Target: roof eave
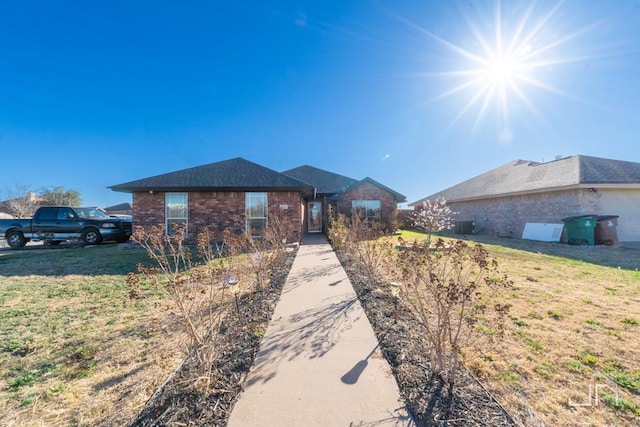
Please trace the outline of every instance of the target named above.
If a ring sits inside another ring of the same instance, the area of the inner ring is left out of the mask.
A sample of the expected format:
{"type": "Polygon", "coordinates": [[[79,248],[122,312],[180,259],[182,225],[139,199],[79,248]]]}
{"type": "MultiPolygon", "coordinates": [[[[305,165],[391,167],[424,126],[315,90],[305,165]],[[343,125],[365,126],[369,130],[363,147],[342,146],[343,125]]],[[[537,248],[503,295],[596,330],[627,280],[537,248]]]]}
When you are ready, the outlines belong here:
{"type": "MultiPolygon", "coordinates": [[[[542,188],[514,192],[490,194],[473,197],[453,198],[449,199],[445,198],[448,203],[474,201],[478,200],[498,198],[499,197],[509,197],[545,193],[552,191],[564,191],[576,189],[587,189],[591,188],[600,189],[640,189],[640,183],[621,183],[617,184],[609,183],[605,184],[601,183],[581,183],[562,186],[542,188]]],[[[441,194],[437,193],[407,205],[413,207],[418,206],[425,200],[438,198],[437,197],[441,194]]]]}
{"type": "Polygon", "coordinates": [[[109,188],[114,191],[127,193],[146,192],[285,192],[289,191],[296,192],[300,192],[305,194],[314,192],[312,186],[279,187],[277,186],[269,186],[263,187],[259,186],[225,187],[142,187],[114,186],[109,188]]]}
{"type": "Polygon", "coordinates": [[[579,185],[579,188],[586,188],[607,189],[640,189],[640,182],[636,183],[592,183],[584,182],[579,185]]]}

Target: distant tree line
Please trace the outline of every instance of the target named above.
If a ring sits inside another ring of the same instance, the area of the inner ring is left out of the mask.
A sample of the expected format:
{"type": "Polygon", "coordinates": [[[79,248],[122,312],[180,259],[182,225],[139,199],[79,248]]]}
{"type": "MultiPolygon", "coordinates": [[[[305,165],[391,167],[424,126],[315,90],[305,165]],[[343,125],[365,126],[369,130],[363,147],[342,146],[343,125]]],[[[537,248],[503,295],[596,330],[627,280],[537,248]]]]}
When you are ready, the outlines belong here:
{"type": "Polygon", "coordinates": [[[15,185],[0,193],[0,211],[11,215],[17,218],[23,218],[32,216],[36,209],[40,206],[80,206],[82,203],[82,197],[78,191],[71,189],[66,189],[61,186],[55,186],[46,188],[35,192],[31,187],[24,185],[15,185]]]}

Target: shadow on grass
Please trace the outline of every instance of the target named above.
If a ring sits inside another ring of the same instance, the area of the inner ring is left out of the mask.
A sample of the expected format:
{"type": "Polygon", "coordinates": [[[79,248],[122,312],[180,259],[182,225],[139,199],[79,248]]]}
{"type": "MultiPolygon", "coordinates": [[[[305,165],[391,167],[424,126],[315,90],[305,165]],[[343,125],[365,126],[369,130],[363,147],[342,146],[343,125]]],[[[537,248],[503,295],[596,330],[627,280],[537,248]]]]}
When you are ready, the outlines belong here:
{"type": "Polygon", "coordinates": [[[602,245],[590,246],[576,246],[560,243],[553,243],[513,238],[506,238],[483,235],[457,235],[450,232],[445,232],[432,235],[432,243],[439,237],[450,239],[458,239],[480,243],[484,245],[492,245],[539,254],[558,257],[609,267],[631,270],[640,269],[640,250],[635,248],[618,246],[606,246],[602,245]]]}
{"type": "Polygon", "coordinates": [[[87,246],[64,244],[54,247],[40,245],[28,246],[19,250],[0,249],[0,276],[55,276],[78,275],[92,276],[103,275],[125,275],[130,272],[136,272],[137,263],[150,264],[151,260],[143,249],[133,245],[122,245],[107,243],[96,246],[87,246]]]}

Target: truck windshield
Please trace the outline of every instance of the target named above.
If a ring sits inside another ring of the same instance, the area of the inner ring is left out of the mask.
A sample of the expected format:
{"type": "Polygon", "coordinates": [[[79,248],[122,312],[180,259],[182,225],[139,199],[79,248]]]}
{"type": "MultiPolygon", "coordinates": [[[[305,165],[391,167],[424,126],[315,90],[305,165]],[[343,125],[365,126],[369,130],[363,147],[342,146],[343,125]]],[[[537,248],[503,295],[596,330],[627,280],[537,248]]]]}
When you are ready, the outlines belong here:
{"type": "Polygon", "coordinates": [[[108,218],[109,216],[100,210],[95,208],[74,208],[75,212],[77,213],[80,218],[108,218]]]}

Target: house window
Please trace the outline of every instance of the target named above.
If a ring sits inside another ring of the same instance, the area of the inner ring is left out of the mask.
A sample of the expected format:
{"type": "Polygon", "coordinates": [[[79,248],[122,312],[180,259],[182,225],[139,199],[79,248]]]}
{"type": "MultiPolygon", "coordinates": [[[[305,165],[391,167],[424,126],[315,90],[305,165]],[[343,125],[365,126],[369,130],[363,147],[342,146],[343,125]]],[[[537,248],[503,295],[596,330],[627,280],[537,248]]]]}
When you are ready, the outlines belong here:
{"type": "Polygon", "coordinates": [[[264,231],[267,226],[268,208],[267,192],[246,192],[245,209],[245,229],[248,234],[250,232],[252,237],[261,237],[264,231]]]}
{"type": "Polygon", "coordinates": [[[361,210],[366,218],[369,218],[379,214],[381,206],[380,200],[352,200],[352,210],[361,210]]]}
{"type": "Polygon", "coordinates": [[[166,211],[165,215],[166,221],[166,234],[169,235],[173,234],[176,227],[180,224],[185,224],[185,236],[187,232],[188,218],[188,200],[187,193],[166,193],[165,198],[166,211]]]}

